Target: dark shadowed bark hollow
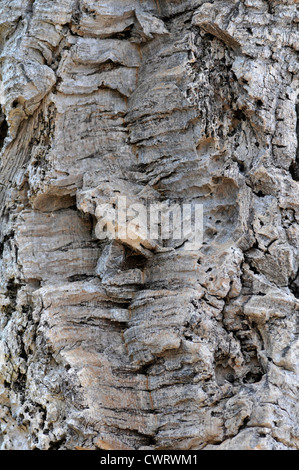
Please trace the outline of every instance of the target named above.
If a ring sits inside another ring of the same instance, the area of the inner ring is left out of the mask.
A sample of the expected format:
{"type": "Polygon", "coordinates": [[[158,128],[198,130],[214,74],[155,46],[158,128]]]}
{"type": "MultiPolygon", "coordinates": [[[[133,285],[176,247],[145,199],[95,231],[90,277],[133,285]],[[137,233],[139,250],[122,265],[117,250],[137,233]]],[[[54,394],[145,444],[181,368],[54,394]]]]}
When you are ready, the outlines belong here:
{"type": "Polygon", "coordinates": [[[298,5],[296,0],[216,0],[210,3],[204,0],[0,0],[0,443],[3,450],[129,449],[239,449],[299,450],[298,367],[299,246],[298,65],[298,5]],[[156,245],[150,238],[141,240],[102,239],[100,223],[104,204],[115,205],[119,196],[134,204],[169,201],[203,205],[203,245],[187,251],[188,240],[165,240],[156,245]]]}

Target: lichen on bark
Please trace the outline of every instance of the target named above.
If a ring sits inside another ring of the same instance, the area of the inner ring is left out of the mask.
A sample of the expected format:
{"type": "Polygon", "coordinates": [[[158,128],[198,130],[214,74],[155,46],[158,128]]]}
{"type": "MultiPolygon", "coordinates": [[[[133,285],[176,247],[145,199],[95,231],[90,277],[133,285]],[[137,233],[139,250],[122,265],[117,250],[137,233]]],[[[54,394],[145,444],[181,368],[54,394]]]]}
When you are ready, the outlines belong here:
{"type": "Polygon", "coordinates": [[[62,450],[80,448],[115,450],[168,449],[245,450],[249,449],[286,450],[299,449],[298,370],[299,215],[298,178],[298,5],[296,0],[218,0],[210,3],[204,0],[105,0],[2,0],[0,6],[0,443],[3,450],[62,450]],[[120,195],[135,203],[177,201],[203,204],[204,240],[201,249],[188,252],[181,243],[159,248],[148,239],[139,244],[102,240],[98,235],[99,204],[113,204],[120,195]]]}

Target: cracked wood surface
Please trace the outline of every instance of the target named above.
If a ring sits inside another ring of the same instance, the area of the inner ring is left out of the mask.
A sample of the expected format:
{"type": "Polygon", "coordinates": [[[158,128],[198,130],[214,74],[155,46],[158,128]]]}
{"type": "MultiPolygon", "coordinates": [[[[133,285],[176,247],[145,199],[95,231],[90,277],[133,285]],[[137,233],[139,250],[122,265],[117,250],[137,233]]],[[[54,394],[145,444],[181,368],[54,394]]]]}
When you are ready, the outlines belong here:
{"type": "Polygon", "coordinates": [[[60,450],[80,448],[97,449],[152,449],[287,450],[299,448],[298,405],[299,212],[298,179],[298,3],[293,0],[218,0],[212,3],[202,0],[121,0],[94,1],[90,0],[1,0],[0,5],[0,441],[2,449],[60,450]],[[204,204],[204,243],[198,251],[185,251],[181,243],[167,243],[159,250],[149,239],[137,244],[99,240],[99,205],[114,203],[119,194],[133,203],[174,200],[204,204]]]}

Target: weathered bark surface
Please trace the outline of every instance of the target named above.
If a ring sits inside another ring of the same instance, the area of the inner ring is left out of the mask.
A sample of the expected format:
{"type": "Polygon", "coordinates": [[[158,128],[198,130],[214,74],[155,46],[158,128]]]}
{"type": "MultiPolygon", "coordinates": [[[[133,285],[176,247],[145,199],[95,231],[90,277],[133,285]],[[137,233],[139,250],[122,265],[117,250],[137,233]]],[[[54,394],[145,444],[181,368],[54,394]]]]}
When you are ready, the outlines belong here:
{"type": "Polygon", "coordinates": [[[77,446],[104,449],[299,449],[298,372],[299,213],[298,180],[298,60],[298,13],[296,0],[219,0],[209,3],[203,0],[104,0],[0,0],[0,256],[0,437],[2,449],[73,449],[77,446]],[[147,199],[196,201],[204,205],[204,245],[196,253],[174,245],[170,251],[157,250],[149,241],[145,248],[117,242],[107,244],[96,237],[97,205],[114,201],[119,194],[139,203],[147,199]]]}

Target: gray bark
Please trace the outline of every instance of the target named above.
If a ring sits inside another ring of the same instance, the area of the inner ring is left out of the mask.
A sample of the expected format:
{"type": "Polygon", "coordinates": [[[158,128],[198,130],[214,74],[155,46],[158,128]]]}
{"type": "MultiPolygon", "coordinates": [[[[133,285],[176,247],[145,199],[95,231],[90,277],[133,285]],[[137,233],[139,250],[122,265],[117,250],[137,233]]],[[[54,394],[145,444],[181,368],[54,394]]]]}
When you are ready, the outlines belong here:
{"type": "Polygon", "coordinates": [[[219,0],[209,3],[204,0],[104,0],[0,0],[0,440],[2,449],[174,449],[284,449],[299,449],[298,370],[299,215],[298,178],[298,10],[296,0],[219,0]],[[204,205],[204,244],[197,250],[187,251],[183,243],[165,242],[157,245],[151,240],[100,240],[99,224],[101,204],[114,204],[119,195],[134,203],[177,201],[204,205]]]}

